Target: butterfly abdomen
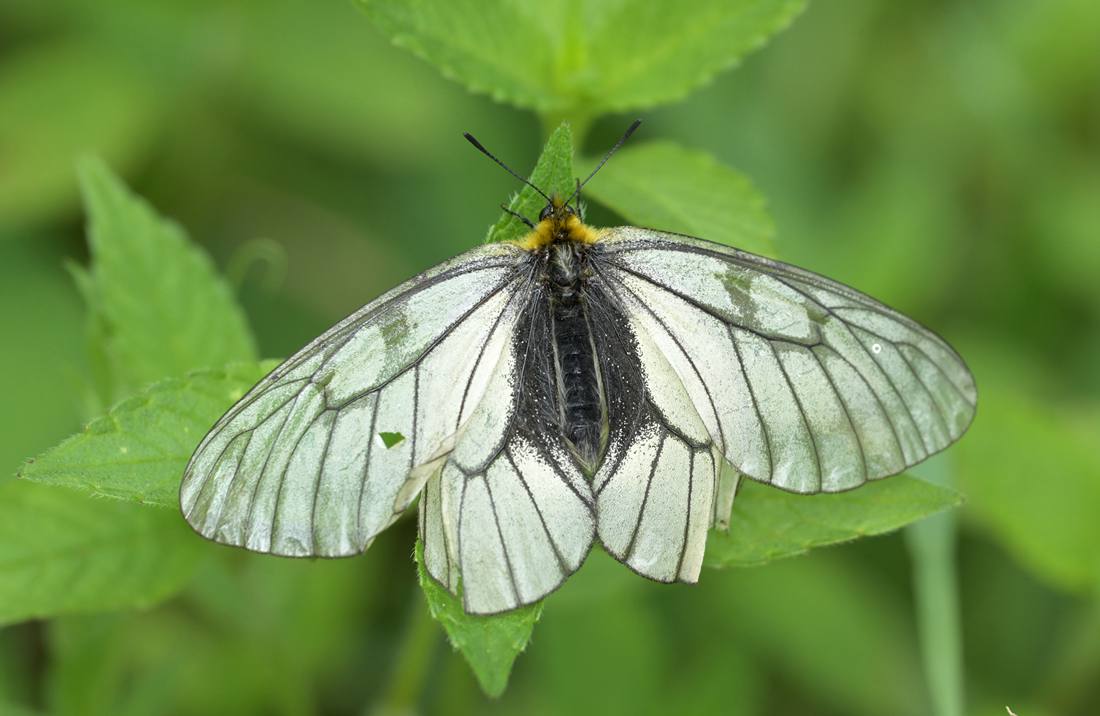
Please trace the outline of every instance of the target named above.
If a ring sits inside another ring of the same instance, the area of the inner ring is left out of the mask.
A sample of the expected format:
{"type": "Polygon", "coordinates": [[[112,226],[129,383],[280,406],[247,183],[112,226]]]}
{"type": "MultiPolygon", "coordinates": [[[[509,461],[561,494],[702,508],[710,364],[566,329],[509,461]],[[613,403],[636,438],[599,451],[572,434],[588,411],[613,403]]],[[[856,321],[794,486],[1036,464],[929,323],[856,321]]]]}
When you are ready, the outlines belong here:
{"type": "Polygon", "coordinates": [[[555,246],[546,270],[549,288],[560,418],[563,434],[576,450],[579,458],[589,467],[594,467],[600,454],[604,418],[600,379],[587,310],[585,289],[586,271],[584,254],[570,245],[555,246]]]}

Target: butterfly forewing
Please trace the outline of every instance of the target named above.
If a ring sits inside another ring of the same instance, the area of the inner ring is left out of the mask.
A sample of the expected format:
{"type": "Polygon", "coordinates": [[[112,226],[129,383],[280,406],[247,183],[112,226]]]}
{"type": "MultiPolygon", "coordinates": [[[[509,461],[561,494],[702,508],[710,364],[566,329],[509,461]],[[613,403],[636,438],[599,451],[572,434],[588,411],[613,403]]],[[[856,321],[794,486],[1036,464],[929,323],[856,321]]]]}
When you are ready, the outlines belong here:
{"type": "Polygon", "coordinates": [[[976,403],[975,383],[961,358],[938,336],[888,307],[846,286],[800,269],[706,241],[626,226],[605,231],[600,258],[602,273],[634,299],[631,310],[660,345],[725,458],[742,473],[785,489],[804,493],[841,491],[901,471],[949,445],[963,433],[973,417],[976,403]]]}
{"type": "Polygon", "coordinates": [[[189,461],[181,488],[181,507],[192,527],[211,540],[287,556],[339,556],[360,552],[415,499],[418,485],[404,485],[424,476],[409,472],[456,432],[462,416],[480,401],[503,344],[495,338],[515,295],[530,279],[523,269],[523,255],[511,247],[496,245],[477,248],[407,282],[356,312],[286,361],[252,389],[212,428],[189,461]]]}

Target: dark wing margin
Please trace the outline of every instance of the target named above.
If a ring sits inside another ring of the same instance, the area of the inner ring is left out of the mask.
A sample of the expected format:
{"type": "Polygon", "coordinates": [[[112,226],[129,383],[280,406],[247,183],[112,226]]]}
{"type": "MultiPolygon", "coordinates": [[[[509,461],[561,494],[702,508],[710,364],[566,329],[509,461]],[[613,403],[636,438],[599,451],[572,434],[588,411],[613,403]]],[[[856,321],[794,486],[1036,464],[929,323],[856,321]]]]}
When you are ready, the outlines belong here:
{"type": "Polygon", "coordinates": [[[602,272],[636,302],[636,315],[681,379],[707,429],[727,460],[742,474],[799,493],[838,492],[902,471],[958,440],[974,417],[977,396],[973,378],[960,356],[939,336],[898,312],[853,289],[809,271],[699,239],[628,227],[605,230],[598,260],[602,272]]]}
{"type": "Polygon", "coordinates": [[[287,360],[256,385],[219,420],[199,444],[185,470],[180,493],[182,514],[197,532],[217,542],[285,556],[344,556],[363,552],[378,533],[394,521],[418,495],[427,476],[415,469],[456,433],[481,400],[504,344],[500,337],[516,314],[517,298],[531,281],[524,254],[506,244],[482,246],[413,278],[358,310],[287,360]]]}

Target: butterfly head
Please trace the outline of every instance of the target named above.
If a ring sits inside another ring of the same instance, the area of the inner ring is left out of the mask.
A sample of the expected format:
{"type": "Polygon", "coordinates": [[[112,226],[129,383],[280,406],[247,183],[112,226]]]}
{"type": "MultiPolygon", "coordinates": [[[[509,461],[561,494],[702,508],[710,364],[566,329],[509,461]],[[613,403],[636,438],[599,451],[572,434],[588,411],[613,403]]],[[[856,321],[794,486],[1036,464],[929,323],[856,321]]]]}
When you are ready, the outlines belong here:
{"type": "Polygon", "coordinates": [[[585,225],[580,218],[576,207],[580,205],[580,193],[582,188],[599,170],[640,125],[641,120],[635,120],[617,142],[596,166],[583,182],[578,179],[575,191],[564,201],[558,194],[549,195],[529,180],[515,172],[489,151],[469,133],[464,133],[464,137],[476,148],[516,178],[547,200],[547,204],[540,213],[537,225],[504,204],[501,209],[526,224],[532,230],[516,243],[523,249],[536,250],[557,242],[593,243],[599,239],[599,232],[585,225]]]}
{"type": "Polygon", "coordinates": [[[549,219],[563,222],[570,216],[575,216],[577,213],[575,209],[555,194],[551,196],[547,204],[542,210],[539,215],[539,222],[549,219]]]}

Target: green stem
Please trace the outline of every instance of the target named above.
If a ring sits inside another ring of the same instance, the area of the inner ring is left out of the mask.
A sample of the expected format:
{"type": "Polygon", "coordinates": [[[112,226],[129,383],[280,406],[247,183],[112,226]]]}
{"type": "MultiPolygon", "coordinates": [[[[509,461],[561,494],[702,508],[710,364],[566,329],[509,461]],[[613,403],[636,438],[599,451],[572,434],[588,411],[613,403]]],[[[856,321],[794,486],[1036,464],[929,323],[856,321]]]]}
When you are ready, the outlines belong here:
{"type": "Polygon", "coordinates": [[[440,641],[438,628],[431,618],[428,607],[418,598],[413,604],[396,656],[388,685],[380,700],[364,712],[368,716],[397,716],[418,712],[417,707],[430,664],[440,641]]]}
{"type": "MultiPolygon", "coordinates": [[[[921,654],[934,714],[941,716],[962,716],[964,711],[963,662],[955,555],[956,541],[956,516],[950,511],[926,519],[906,528],[906,540],[913,566],[915,608],[921,654]]],[[[945,459],[931,459],[918,472],[920,477],[930,482],[950,486],[952,479],[945,459]]]]}

